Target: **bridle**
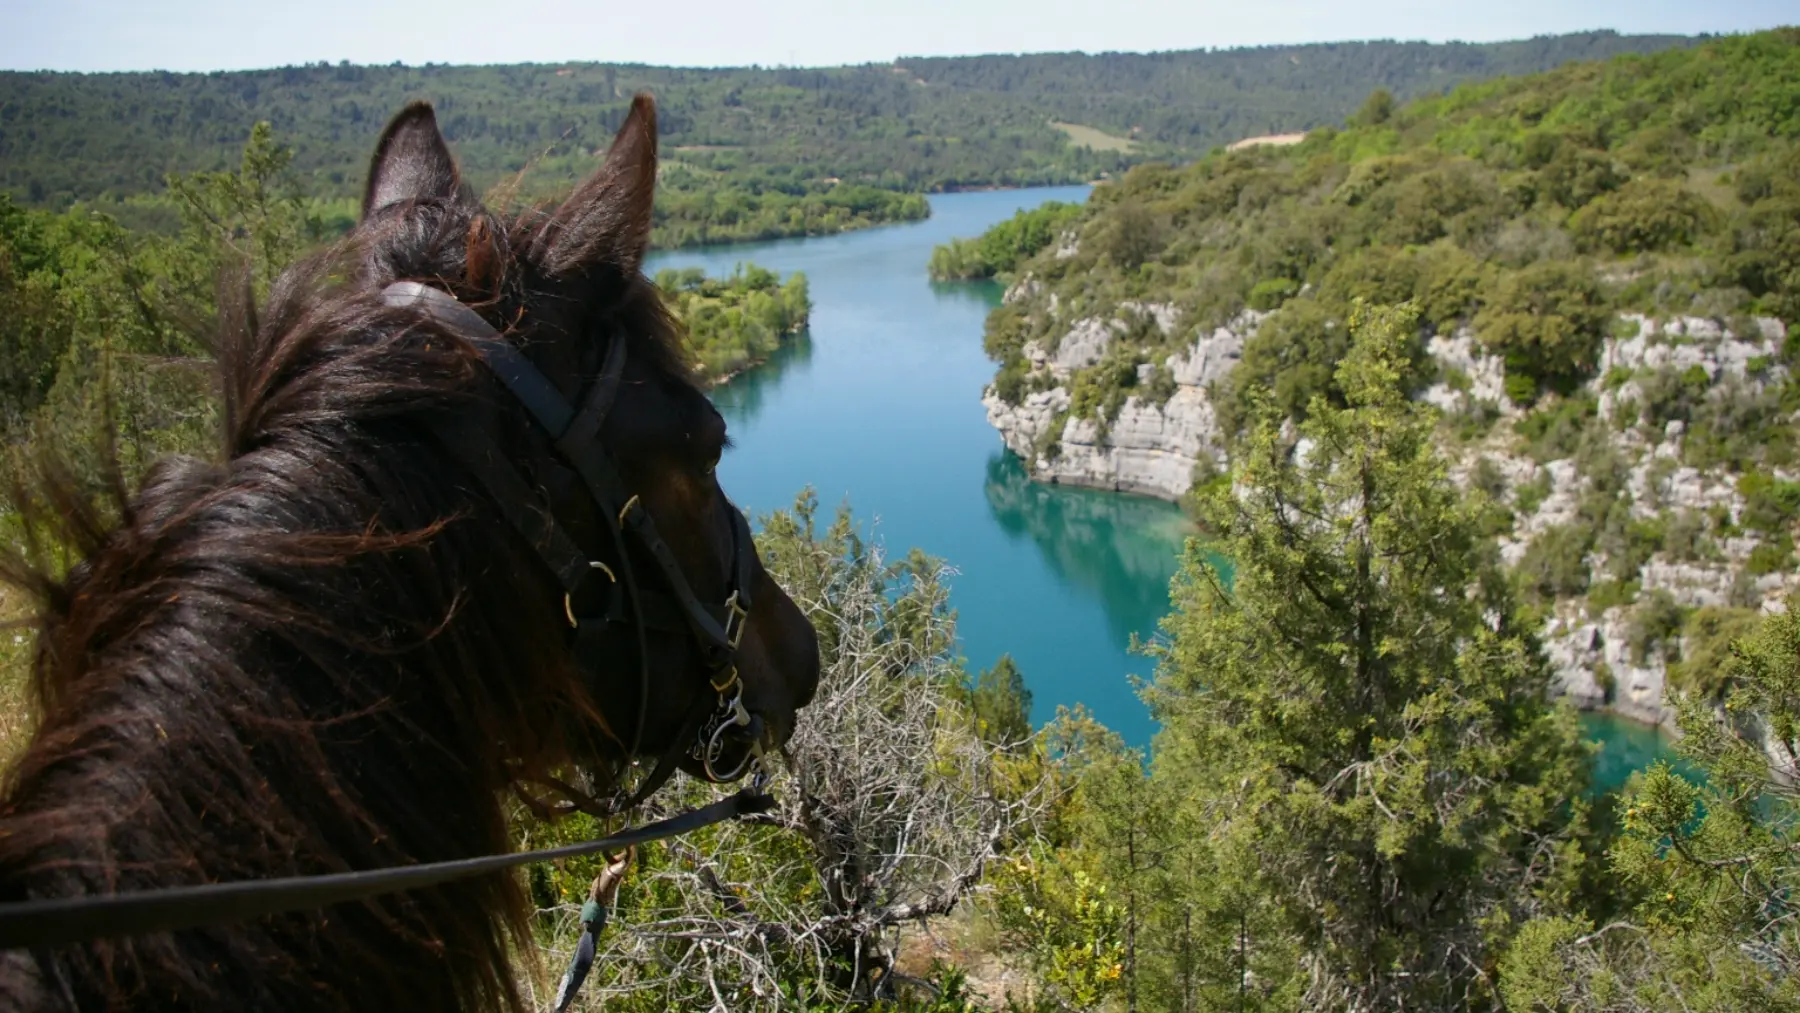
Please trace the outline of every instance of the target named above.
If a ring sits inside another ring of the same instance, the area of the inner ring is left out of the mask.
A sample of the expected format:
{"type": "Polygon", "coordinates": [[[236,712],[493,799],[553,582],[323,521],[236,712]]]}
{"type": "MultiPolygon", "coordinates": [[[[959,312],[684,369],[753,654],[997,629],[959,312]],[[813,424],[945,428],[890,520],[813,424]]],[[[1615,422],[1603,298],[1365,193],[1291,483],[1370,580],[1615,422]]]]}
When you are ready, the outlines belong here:
{"type": "MultiPolygon", "coordinates": [[[[755,554],[747,519],[730,508],[733,548],[731,583],[722,606],[701,603],[637,496],[629,492],[597,436],[622,382],[627,335],[615,331],[600,374],[574,408],[533,364],[480,316],[447,293],[416,282],[396,282],[382,292],[391,308],[421,311],[468,344],[551,438],[558,457],[575,471],[608,527],[621,572],[584,554],[552,513],[548,492],[535,488],[485,431],[464,419],[451,421],[439,434],[518,534],[525,538],[564,590],[564,617],[573,628],[575,661],[591,676],[598,673],[610,631],[627,624],[635,627],[640,663],[638,717],[627,759],[634,758],[644,733],[649,687],[648,630],[690,636],[700,649],[716,699],[703,697],[652,771],[633,792],[618,791],[594,815],[614,816],[644,801],[671,777],[684,751],[715,784],[739,779],[760,759],[761,721],[745,709],[735,659],[749,613],[755,554]],[[626,533],[655,561],[666,590],[638,587],[626,533]],[[734,742],[746,742],[745,752],[729,767],[720,767],[734,742]],[[596,589],[607,590],[604,606],[589,608],[596,589]]],[[[537,862],[604,853],[763,813],[773,805],[759,773],[749,786],[722,800],[652,824],[586,842],[535,851],[345,872],[0,903],[0,950],[79,943],[103,937],[188,929],[365,899],[454,881],[537,862]]]]}
{"type": "Polygon", "coordinates": [[[589,679],[597,678],[615,630],[628,625],[634,629],[639,663],[638,714],[625,759],[632,761],[643,741],[650,688],[649,631],[690,637],[698,648],[715,698],[693,712],[650,773],[631,793],[618,792],[604,804],[610,814],[632,808],[653,793],[673,774],[684,750],[716,784],[741,778],[760,754],[762,721],[744,708],[736,657],[752,603],[755,551],[747,519],[734,506],[729,509],[733,555],[725,602],[715,606],[701,601],[637,495],[630,492],[598,436],[623,381],[628,341],[624,331],[614,331],[600,372],[574,406],[528,358],[475,311],[445,291],[414,281],[399,281],[384,288],[381,298],[390,308],[422,311],[441,327],[468,343],[495,377],[549,437],[560,463],[574,470],[609,534],[619,571],[585,553],[557,519],[548,492],[529,481],[489,433],[465,419],[453,421],[439,438],[462,462],[496,509],[533,549],[564,590],[564,617],[573,630],[572,654],[589,679]],[[626,535],[654,561],[664,589],[640,587],[626,535]],[[733,763],[724,762],[733,744],[745,746],[733,763]]]}

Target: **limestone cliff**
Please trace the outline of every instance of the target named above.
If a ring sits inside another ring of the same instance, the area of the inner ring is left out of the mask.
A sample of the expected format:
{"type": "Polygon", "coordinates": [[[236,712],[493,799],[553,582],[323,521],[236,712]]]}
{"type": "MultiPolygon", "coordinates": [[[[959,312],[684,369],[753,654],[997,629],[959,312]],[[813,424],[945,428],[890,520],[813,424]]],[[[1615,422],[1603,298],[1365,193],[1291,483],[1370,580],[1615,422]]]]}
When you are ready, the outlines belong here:
{"type": "MultiPolygon", "coordinates": [[[[1740,475],[1724,467],[1695,465],[1684,449],[1688,426],[1678,419],[1652,426],[1647,405],[1677,385],[1695,404],[1772,406],[1787,372],[1780,362],[1786,329],[1773,318],[1740,323],[1739,334],[1713,320],[1689,317],[1661,321],[1626,314],[1603,345],[1599,368],[1588,388],[1618,472],[1601,485],[1578,454],[1548,458],[1507,423],[1527,414],[1506,399],[1504,363],[1484,353],[1468,328],[1429,340],[1428,351],[1438,365],[1438,379],[1417,395],[1449,415],[1486,418],[1480,437],[1446,441],[1454,479],[1469,486],[1480,480],[1513,512],[1511,526],[1498,540],[1503,563],[1525,565],[1539,540],[1581,520],[1599,494],[1656,530],[1685,531],[1641,558],[1614,559],[1598,548],[1579,561],[1596,585],[1612,579],[1625,601],[1566,596],[1557,602],[1541,631],[1560,690],[1584,708],[1607,707],[1645,722],[1665,723],[1669,665],[1695,648],[1685,636],[1650,651],[1638,604],[1653,597],[1683,609],[1770,609],[1800,585],[1790,561],[1773,567],[1755,557],[1792,541],[1747,527],[1740,475]]],[[[1113,315],[1086,315],[1068,322],[1055,340],[1028,343],[1029,389],[1013,404],[990,388],[983,399],[989,419],[1034,479],[1175,499],[1190,489],[1197,467],[1223,468],[1227,453],[1210,392],[1234,368],[1264,315],[1247,310],[1224,327],[1184,333],[1179,310],[1165,304],[1121,304],[1113,315]],[[1108,423],[1101,412],[1075,417],[1075,384],[1147,320],[1180,350],[1136,367],[1139,382],[1108,423]],[[1160,399],[1154,382],[1160,369],[1165,380],[1160,399]]],[[[1042,294],[1028,279],[1008,293],[1008,300],[1033,300],[1042,312],[1042,294]]],[[[1776,479],[1800,479],[1778,468],[1776,479]]]]}
{"type": "MultiPolygon", "coordinates": [[[[1033,479],[1176,499],[1189,489],[1198,464],[1224,467],[1226,450],[1208,387],[1225,377],[1240,358],[1244,342],[1264,316],[1248,310],[1227,326],[1193,336],[1181,350],[1164,358],[1161,365],[1173,381],[1173,391],[1161,400],[1148,393],[1129,395],[1112,421],[1071,417],[1072,395],[1067,383],[1074,372],[1100,363],[1116,338],[1129,328],[1124,315],[1142,315],[1167,336],[1180,333],[1180,313],[1173,305],[1124,303],[1118,308],[1122,316],[1109,319],[1090,317],[1073,321],[1052,350],[1030,342],[1024,350],[1034,378],[1048,387],[1026,394],[1018,404],[1007,403],[990,387],[983,400],[989,418],[1007,446],[1025,462],[1033,479]]],[[[1156,363],[1141,363],[1136,367],[1145,387],[1156,372],[1156,363]]],[[[1017,286],[1007,298],[1020,298],[1017,286]]]]}
{"type": "MultiPolygon", "coordinates": [[[[1609,578],[1633,590],[1633,602],[1615,604],[1588,596],[1560,599],[1541,632],[1560,689],[1582,708],[1606,707],[1644,722],[1667,723],[1673,718],[1664,695],[1672,661],[1690,655],[1699,645],[1685,633],[1651,651],[1641,604],[1658,595],[1682,609],[1770,610],[1800,586],[1791,561],[1771,568],[1756,559],[1759,547],[1780,542],[1781,534],[1751,530],[1740,475],[1723,466],[1697,467],[1685,462],[1686,423],[1672,419],[1659,430],[1644,425],[1643,407],[1657,386],[1681,382],[1696,401],[1748,405],[1772,396],[1787,374],[1778,361],[1786,333],[1779,320],[1757,319],[1750,333],[1735,335],[1714,321],[1694,317],[1660,321],[1627,314],[1618,328],[1631,335],[1604,342],[1599,373],[1588,385],[1624,479],[1611,501],[1661,533],[1683,530],[1620,574],[1619,562],[1597,548],[1580,561],[1596,585],[1609,578]]],[[[1523,564],[1536,542],[1577,521],[1584,499],[1600,491],[1599,476],[1584,474],[1578,457],[1535,461],[1510,427],[1500,427],[1472,445],[1452,448],[1452,476],[1468,484],[1484,460],[1499,480],[1501,498],[1515,511],[1511,530],[1500,537],[1501,559],[1509,565],[1523,564]]],[[[1493,364],[1464,363],[1476,375],[1493,364]]],[[[1777,468],[1774,477],[1791,481],[1798,476],[1777,468]]],[[[1440,406],[1458,410],[1465,402],[1445,400],[1440,406]]],[[[1500,412],[1517,415],[1501,398],[1500,412]]]]}

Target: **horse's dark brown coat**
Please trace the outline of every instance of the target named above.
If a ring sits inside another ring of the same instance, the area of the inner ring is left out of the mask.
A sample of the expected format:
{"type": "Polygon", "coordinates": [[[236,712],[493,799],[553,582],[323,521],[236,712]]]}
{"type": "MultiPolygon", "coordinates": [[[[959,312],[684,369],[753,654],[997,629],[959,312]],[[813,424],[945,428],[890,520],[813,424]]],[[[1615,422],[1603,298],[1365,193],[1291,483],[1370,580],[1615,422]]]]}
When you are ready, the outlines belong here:
{"type": "MultiPolygon", "coordinates": [[[[32,677],[39,721],[0,798],[0,901],[369,868],[506,851],[510,845],[502,797],[517,776],[575,763],[615,767],[636,714],[636,655],[625,651],[602,684],[589,687],[570,662],[560,593],[532,554],[489,509],[439,439],[446,417],[479,418],[553,494],[570,483],[535,432],[462,344],[413,315],[381,306],[379,288],[401,277],[442,283],[515,336],[571,397],[597,369],[606,337],[621,330],[633,341],[624,391],[602,437],[702,594],[723,586],[727,504],[710,474],[724,426],[688,378],[675,329],[641,272],[655,169],[654,115],[640,98],[599,174],[560,209],[501,221],[480,207],[457,177],[427,106],[409,107],[385,133],[371,172],[363,226],[337,251],[280,278],[259,322],[243,307],[227,321],[221,359],[225,414],[224,461],[166,460],[128,497],[120,484],[99,501],[46,477],[14,490],[27,527],[84,560],[65,575],[14,559],[3,576],[40,601],[39,652],[32,677]]],[[[449,1010],[520,1006],[509,959],[529,911],[514,878],[495,876],[387,899],[221,928],[0,956],[0,1006],[61,1009],[449,1010]]],[[[758,566],[757,602],[741,660],[748,703],[785,732],[817,676],[812,629],[758,566]]],[[[705,686],[689,643],[658,637],[646,750],[661,750],[705,686]]],[[[577,538],[600,553],[602,519],[580,515],[569,522],[577,538]]]]}

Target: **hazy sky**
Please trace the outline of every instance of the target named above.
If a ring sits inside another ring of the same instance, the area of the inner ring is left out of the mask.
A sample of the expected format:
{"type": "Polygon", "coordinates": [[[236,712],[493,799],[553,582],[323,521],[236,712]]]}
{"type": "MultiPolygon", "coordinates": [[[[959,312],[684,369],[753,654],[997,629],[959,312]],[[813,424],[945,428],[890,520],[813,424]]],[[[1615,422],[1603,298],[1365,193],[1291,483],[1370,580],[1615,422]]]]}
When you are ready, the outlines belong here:
{"type": "Polygon", "coordinates": [[[1142,51],[1378,38],[1484,41],[1602,28],[1631,33],[1742,32],[1800,21],[1800,0],[1155,0],[641,0],[397,0],[289,0],[6,0],[0,69],[133,70],[212,70],[346,60],[361,63],[477,63],[593,61],[712,66],[753,64],[828,65],[889,60],[897,56],[1050,51],[1142,51]]]}

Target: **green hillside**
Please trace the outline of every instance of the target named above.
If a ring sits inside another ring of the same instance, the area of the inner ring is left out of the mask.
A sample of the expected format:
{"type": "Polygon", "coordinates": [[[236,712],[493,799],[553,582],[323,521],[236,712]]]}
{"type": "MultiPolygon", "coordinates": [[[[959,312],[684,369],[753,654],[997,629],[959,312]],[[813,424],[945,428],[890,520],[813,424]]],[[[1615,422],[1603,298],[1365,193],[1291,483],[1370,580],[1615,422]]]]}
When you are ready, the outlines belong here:
{"type": "MultiPolygon", "coordinates": [[[[1001,363],[999,390],[1010,401],[1027,392],[1025,343],[1052,341],[1060,320],[1113,313],[1123,301],[1168,303],[1201,329],[1225,325],[1245,309],[1273,314],[1250,341],[1222,399],[1229,416],[1241,419],[1248,390],[1264,386],[1288,412],[1303,413],[1312,395],[1331,390],[1331,373],[1349,342],[1342,324],[1352,300],[1418,301],[1430,330],[1447,334],[1470,323],[1486,348],[1506,357],[1508,394],[1524,402],[1589,378],[1614,312],[1693,313],[1725,320],[1753,312],[1800,320],[1800,143],[1800,31],[1787,29],[1676,51],[1469,85],[1404,105],[1378,91],[1342,129],[1321,128],[1300,145],[1215,154],[1183,169],[1146,165],[1096,192],[1069,248],[1024,264],[1040,294],[999,311],[990,322],[989,350],[1001,363]],[[1060,311],[1044,312],[1054,292],[1060,311]]],[[[1152,327],[1112,346],[1111,359],[1075,377],[1078,411],[1116,410],[1138,364],[1154,364],[1177,343],[1152,327]]]]}
{"type": "Polygon", "coordinates": [[[475,67],[322,65],[221,73],[0,73],[0,188],[26,204],[60,207],[74,201],[158,191],[166,173],[228,167],[255,121],[264,120],[296,151],[295,170],[315,197],[351,195],[380,125],[408,99],[430,99],[473,180],[485,187],[530,165],[529,190],[554,192],[585,171],[591,151],[606,144],[636,90],[657,94],[667,160],[700,177],[721,173],[748,187],[800,194],[809,182],[828,177],[904,190],[1081,181],[1145,158],[1195,155],[1239,137],[1339,122],[1370,89],[1384,86],[1403,96],[1433,92],[1465,80],[1548,69],[1566,62],[1689,45],[1691,38],[1601,32],[1481,45],[1377,42],[1176,53],[908,59],[885,65],[821,69],[688,69],[592,64],[475,67]],[[1136,141],[1131,154],[1076,147],[1051,120],[1100,129],[1136,141]]]}

